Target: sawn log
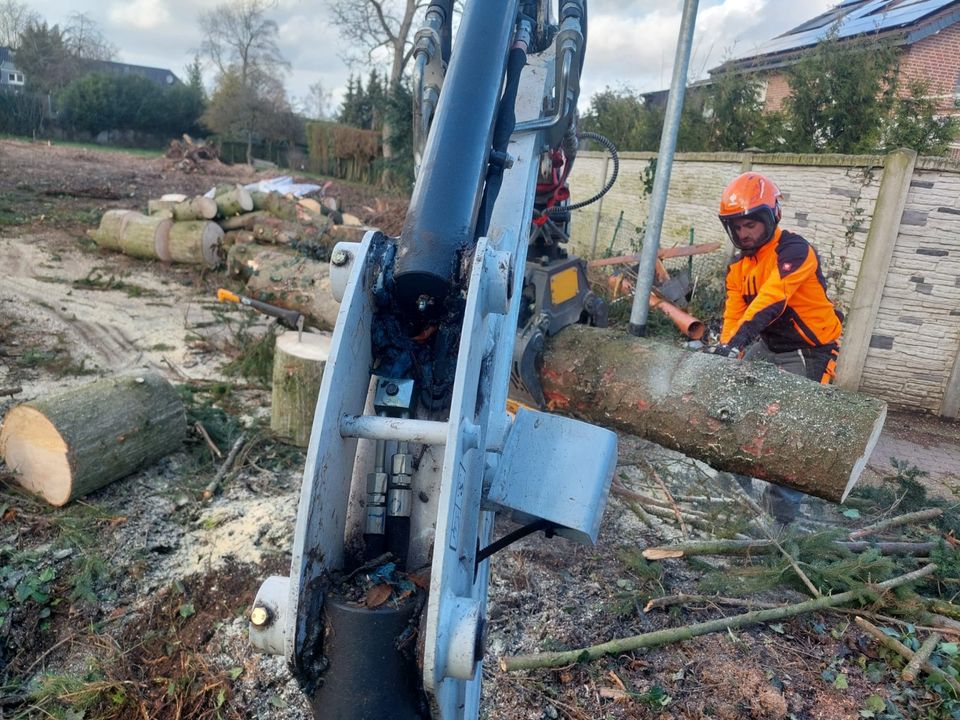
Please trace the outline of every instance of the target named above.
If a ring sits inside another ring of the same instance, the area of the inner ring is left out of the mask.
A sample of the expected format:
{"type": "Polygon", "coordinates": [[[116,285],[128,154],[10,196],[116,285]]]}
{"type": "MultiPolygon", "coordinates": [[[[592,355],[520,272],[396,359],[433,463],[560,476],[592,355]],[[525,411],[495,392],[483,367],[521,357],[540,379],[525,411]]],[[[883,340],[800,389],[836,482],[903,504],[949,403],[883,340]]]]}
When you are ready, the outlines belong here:
{"type": "Polygon", "coordinates": [[[600,425],[637,435],[707,463],[714,468],[768,480],[835,502],[842,502],[856,483],[879,436],[886,414],[886,404],[880,400],[794,376],[765,363],[742,361],[694,352],[618,332],[574,324],[547,340],[541,377],[545,397],[554,410],[600,425]]]}
{"type": "Polygon", "coordinates": [[[99,488],[163,457],[178,449],[186,433],[185,411],[177,390],[156,372],[147,370],[120,375],[16,406],[6,415],[0,435],[0,453],[20,484],[54,505],[59,506],[99,488]]]}

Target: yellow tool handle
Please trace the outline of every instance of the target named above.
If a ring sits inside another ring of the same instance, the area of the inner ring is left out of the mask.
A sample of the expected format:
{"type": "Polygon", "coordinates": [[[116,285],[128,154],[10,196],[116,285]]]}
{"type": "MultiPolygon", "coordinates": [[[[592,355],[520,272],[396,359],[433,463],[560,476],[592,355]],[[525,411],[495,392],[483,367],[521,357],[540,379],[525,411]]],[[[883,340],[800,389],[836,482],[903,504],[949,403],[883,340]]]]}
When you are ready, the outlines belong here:
{"type": "Polygon", "coordinates": [[[221,302],[228,302],[240,303],[241,300],[240,296],[224,288],[219,288],[217,291],[217,300],[221,302]]]}

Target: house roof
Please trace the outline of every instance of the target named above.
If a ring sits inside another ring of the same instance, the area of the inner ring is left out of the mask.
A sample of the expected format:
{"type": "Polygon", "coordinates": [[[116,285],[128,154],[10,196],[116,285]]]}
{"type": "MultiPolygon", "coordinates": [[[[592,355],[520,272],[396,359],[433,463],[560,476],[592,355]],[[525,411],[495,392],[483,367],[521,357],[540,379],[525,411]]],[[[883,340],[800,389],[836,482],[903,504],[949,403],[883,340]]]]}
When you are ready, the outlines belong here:
{"type": "Polygon", "coordinates": [[[180,79],[169,69],[135,65],[111,61],[96,61],[95,66],[96,70],[123,75],[141,75],[162,86],[167,86],[181,83],[180,79]]]}
{"type": "Polygon", "coordinates": [[[824,40],[834,28],[840,40],[866,35],[893,36],[898,44],[912,44],[960,21],[960,0],[845,0],[833,8],[762,44],[751,53],[729,61],[711,70],[711,74],[720,70],[745,68],[758,69],[782,65],[785,59],[806,48],[811,47],[824,40]]]}

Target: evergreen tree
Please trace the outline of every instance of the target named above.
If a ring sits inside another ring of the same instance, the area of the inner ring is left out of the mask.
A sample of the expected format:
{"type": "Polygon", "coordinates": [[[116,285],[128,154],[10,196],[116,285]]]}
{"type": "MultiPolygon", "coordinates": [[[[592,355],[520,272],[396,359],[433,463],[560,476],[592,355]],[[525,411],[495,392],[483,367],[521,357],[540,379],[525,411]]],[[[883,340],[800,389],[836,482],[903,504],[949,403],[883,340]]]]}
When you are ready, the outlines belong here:
{"type": "Polygon", "coordinates": [[[900,147],[907,147],[916,150],[919,154],[940,156],[946,154],[951,143],[960,132],[960,119],[954,116],[939,116],[936,101],[928,96],[930,84],[924,81],[915,81],[909,84],[907,94],[898,96],[895,101],[894,111],[888,119],[884,131],[884,150],[890,151],[900,147]]]}
{"type": "Polygon", "coordinates": [[[881,142],[882,128],[894,102],[897,54],[895,48],[872,37],[840,42],[835,31],[786,71],[791,93],[785,104],[785,144],[790,151],[801,152],[863,153],[876,151],[881,142]]]}

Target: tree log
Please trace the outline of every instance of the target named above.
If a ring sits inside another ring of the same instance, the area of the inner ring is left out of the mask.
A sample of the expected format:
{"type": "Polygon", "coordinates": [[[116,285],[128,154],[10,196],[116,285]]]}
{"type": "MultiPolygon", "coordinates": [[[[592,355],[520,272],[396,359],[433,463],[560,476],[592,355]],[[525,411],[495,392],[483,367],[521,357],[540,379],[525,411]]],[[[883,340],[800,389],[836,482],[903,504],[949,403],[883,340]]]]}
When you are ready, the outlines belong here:
{"type": "Polygon", "coordinates": [[[768,480],[835,502],[842,501],[857,481],[878,438],[887,412],[885,402],[785,373],[767,363],[739,361],[680,349],[667,344],[576,324],[551,337],[546,345],[541,378],[545,396],[554,410],[597,424],[637,435],[700,460],[715,468],[768,480]]]}
{"type": "Polygon", "coordinates": [[[202,196],[196,196],[176,205],[173,209],[174,219],[178,221],[195,220],[211,220],[215,218],[219,209],[216,202],[212,199],[202,196]]]}
{"type": "Polygon", "coordinates": [[[235,230],[252,230],[254,225],[258,219],[271,216],[265,211],[254,211],[231,217],[218,220],[218,224],[226,231],[235,230]]]}
{"type": "Polygon", "coordinates": [[[113,209],[105,212],[101,219],[98,229],[89,233],[100,248],[119,251],[121,247],[121,239],[126,226],[132,218],[141,216],[138,212],[133,210],[113,209]]]}
{"type": "Polygon", "coordinates": [[[265,211],[277,218],[289,221],[295,221],[298,219],[297,208],[297,201],[289,198],[277,192],[252,191],[251,196],[253,204],[253,209],[259,211],[265,211]]]}
{"type": "Polygon", "coordinates": [[[177,201],[173,200],[153,199],[149,199],[147,207],[147,215],[154,215],[165,212],[170,212],[172,217],[172,210],[177,205],[177,201]]]}
{"type": "Polygon", "coordinates": [[[162,247],[164,253],[161,260],[183,263],[200,264],[215,268],[221,261],[221,243],[224,233],[221,227],[214,222],[202,220],[176,222],[171,225],[165,242],[162,247]]]}
{"type": "Polygon", "coordinates": [[[147,216],[138,214],[128,220],[120,241],[120,249],[124,254],[145,259],[153,259],[160,258],[166,254],[165,250],[172,221],[162,215],[147,216]]]}
{"type": "Polygon", "coordinates": [[[214,199],[218,208],[219,215],[224,218],[228,218],[243,213],[249,212],[254,209],[253,202],[250,192],[241,186],[238,185],[222,193],[217,194],[214,199]]]}
{"type": "Polygon", "coordinates": [[[255,238],[251,230],[232,230],[224,233],[221,243],[221,247],[226,251],[238,244],[247,244],[255,242],[255,238]]]}
{"type": "Polygon", "coordinates": [[[330,349],[330,336],[325,334],[309,333],[286,332],[276,338],[272,382],[271,428],[282,440],[299,447],[308,447],[321,380],[330,349]]]}
{"type": "MultiPolygon", "coordinates": [[[[230,266],[231,273],[249,273],[244,294],[258,300],[289,309],[295,309],[303,313],[309,325],[320,330],[332,330],[340,307],[332,295],[329,279],[329,265],[294,253],[271,250],[235,254],[233,262],[239,267],[230,266]],[[241,267],[237,257],[245,257],[241,267]]],[[[234,246],[230,251],[239,250],[242,246],[234,246]]]]}
{"type": "Polygon", "coordinates": [[[107,379],[14,407],[6,416],[0,435],[0,450],[19,483],[58,507],[112,482],[175,451],[184,439],[186,431],[185,412],[178,393],[166,380],[153,371],[141,371],[107,379]]]}

